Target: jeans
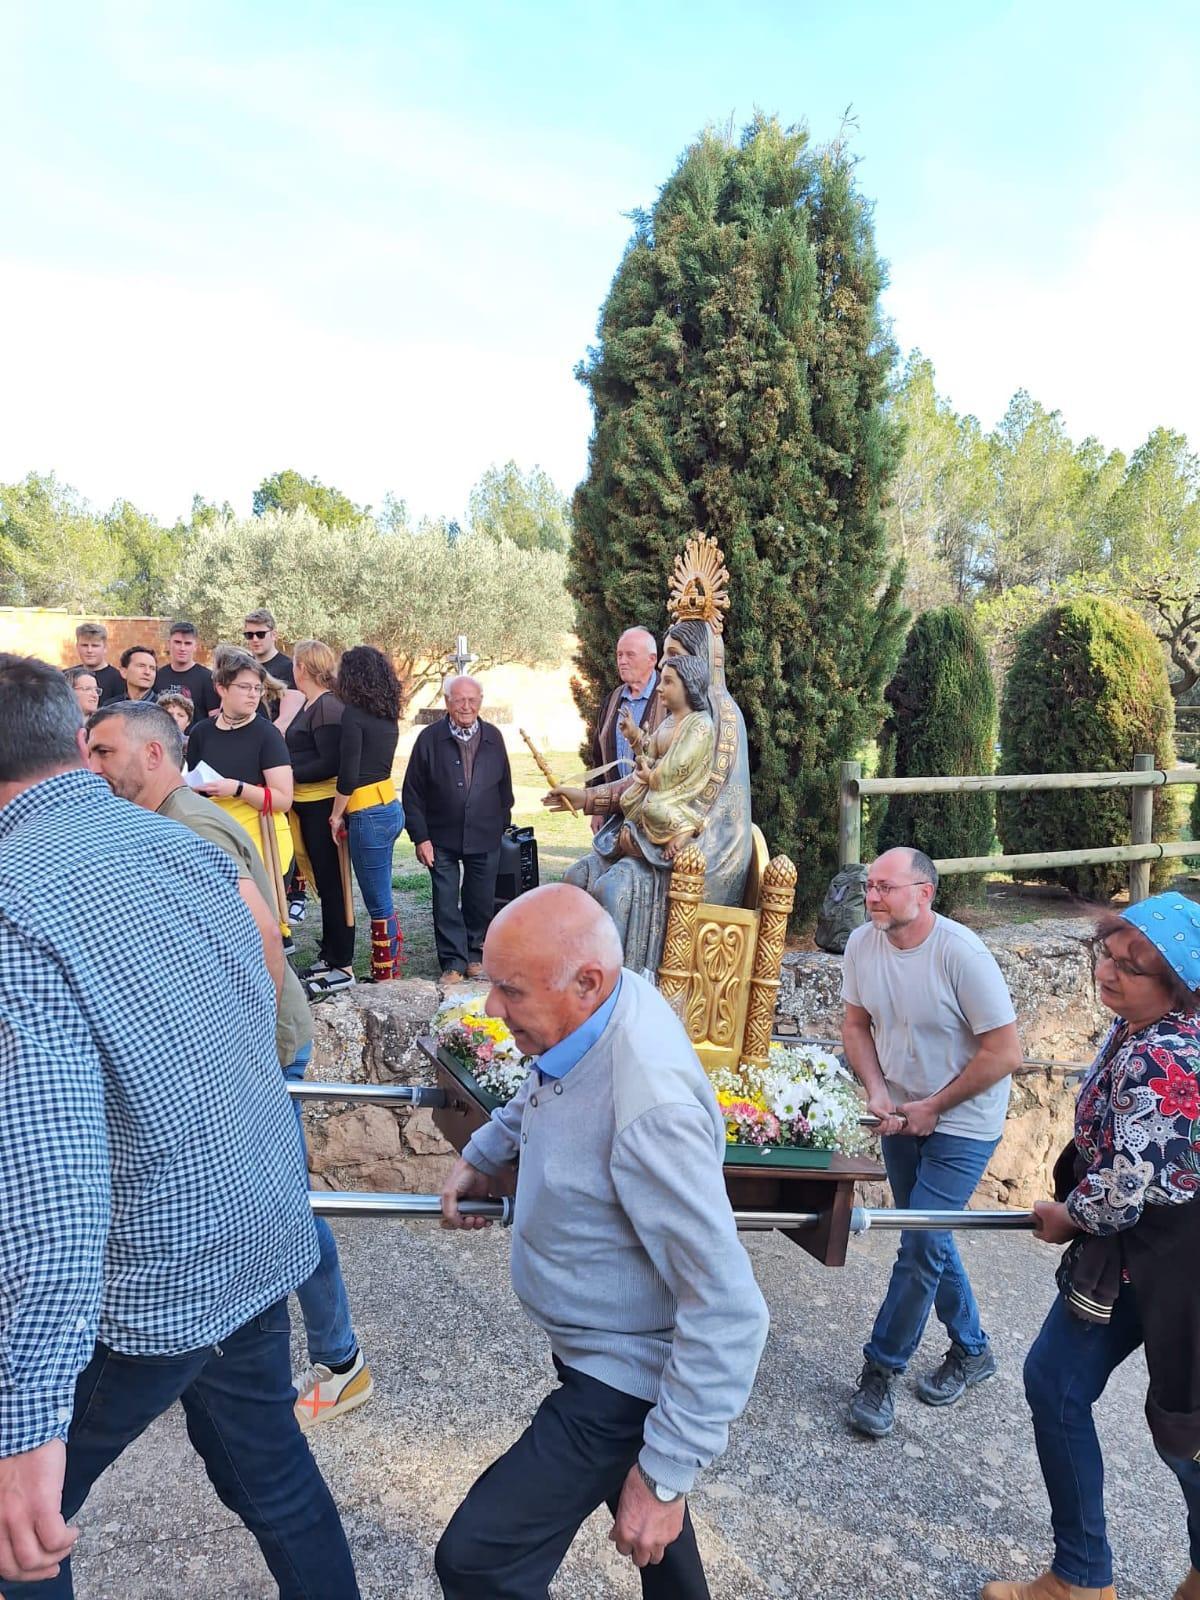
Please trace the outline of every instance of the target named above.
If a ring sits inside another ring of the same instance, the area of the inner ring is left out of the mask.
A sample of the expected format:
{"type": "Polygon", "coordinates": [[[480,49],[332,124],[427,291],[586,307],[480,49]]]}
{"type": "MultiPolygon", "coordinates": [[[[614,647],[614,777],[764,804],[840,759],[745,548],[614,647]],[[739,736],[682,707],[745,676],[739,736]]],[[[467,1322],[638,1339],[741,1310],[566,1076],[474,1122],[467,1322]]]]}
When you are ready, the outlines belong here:
{"type": "MultiPolygon", "coordinates": [[[[320,1251],[319,1263],[311,1276],[295,1290],[304,1322],[309,1360],[332,1367],[344,1364],[354,1356],[357,1348],[345,1286],[341,1273],[336,1241],[326,1219],[317,1215],[314,1220],[320,1251]]],[[[312,1043],[303,1046],[294,1062],[284,1070],[289,1081],[302,1081],[312,1052],[312,1043]]],[[[292,1099],[302,1144],[304,1139],[301,1101],[292,1099]]]]}
{"type": "Polygon", "coordinates": [[[346,814],[351,861],[370,917],[374,920],[388,920],[392,938],[392,957],[399,954],[392,882],[392,861],[395,844],[404,828],[404,813],[399,799],[388,803],[346,814]]]}
{"type": "MultiPolygon", "coordinates": [[[[1056,1299],[1027,1358],[1024,1371],[1026,1393],[1032,1414],[1036,1444],[1050,1503],[1055,1546],[1053,1571],[1069,1584],[1100,1589],[1112,1582],[1112,1555],[1107,1539],[1103,1500],[1104,1466],[1092,1415],[1092,1405],[1103,1392],[1110,1374],[1143,1342],[1135,1292],[1129,1284],[1122,1284],[1109,1325],[1087,1323],[1073,1314],[1061,1297],[1056,1299]]],[[[1191,1564],[1200,1571],[1200,1462],[1162,1456],[1179,1480],[1186,1505],[1191,1564]]]]}
{"type": "Polygon", "coordinates": [[[483,942],[494,911],[496,881],[500,857],[499,845],[494,851],[466,854],[435,844],[431,883],[435,940],[441,971],[456,970],[464,974],[469,965],[481,962],[483,942]]]}
{"type": "MultiPolygon", "coordinates": [[[[977,1304],[950,1232],[906,1230],[901,1233],[900,1246],[887,1292],[863,1355],[869,1360],[896,1374],[904,1371],[920,1343],[931,1310],[935,1311],[952,1339],[970,1355],[981,1354],[989,1342],[980,1325],[977,1304]]],[[[886,1169],[896,1205],[901,1208],[955,1210],[966,1207],[999,1140],[978,1140],[935,1132],[923,1138],[899,1135],[884,1137],[881,1142],[886,1169]]]]}
{"type": "MultiPolygon", "coordinates": [[[[238,1515],[257,1540],[283,1600],[358,1600],[359,1592],[337,1509],[296,1421],[289,1362],[287,1301],[281,1300],[216,1345],[173,1357],[124,1357],[100,1343],[78,1379],[68,1442],[62,1509],[68,1521],[76,1515],[100,1474],[159,1416],[179,1400],[184,1411],[188,1434],[222,1503],[238,1515]]],[[[74,1593],[69,1559],[55,1577],[38,1583],[3,1583],[4,1600],[69,1600],[74,1593]]]]}
{"type": "MultiPolygon", "coordinates": [[[[452,1518],[435,1552],[435,1568],[447,1600],[548,1600],[550,1584],[581,1523],[603,1502],[615,1513],[624,1480],[638,1458],[643,1442],[643,1424],[653,1403],[632,1397],[555,1360],[561,1386],[546,1397],[520,1439],[480,1476],[452,1518]]],[[[685,1510],[682,1533],[666,1550],[662,1563],[641,1570],[643,1600],[710,1600],[689,1511],[685,1510]]]]}

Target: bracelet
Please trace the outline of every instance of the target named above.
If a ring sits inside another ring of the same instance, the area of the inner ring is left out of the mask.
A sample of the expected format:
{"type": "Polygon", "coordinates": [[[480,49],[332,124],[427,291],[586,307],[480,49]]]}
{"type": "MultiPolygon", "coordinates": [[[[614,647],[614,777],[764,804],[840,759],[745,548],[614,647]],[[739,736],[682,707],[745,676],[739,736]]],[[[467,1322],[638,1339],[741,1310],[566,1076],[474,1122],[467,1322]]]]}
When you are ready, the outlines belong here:
{"type": "Polygon", "coordinates": [[[234,797],[239,798],[242,796],[244,788],[244,783],[240,780],[236,785],[234,792],[234,797]]]}

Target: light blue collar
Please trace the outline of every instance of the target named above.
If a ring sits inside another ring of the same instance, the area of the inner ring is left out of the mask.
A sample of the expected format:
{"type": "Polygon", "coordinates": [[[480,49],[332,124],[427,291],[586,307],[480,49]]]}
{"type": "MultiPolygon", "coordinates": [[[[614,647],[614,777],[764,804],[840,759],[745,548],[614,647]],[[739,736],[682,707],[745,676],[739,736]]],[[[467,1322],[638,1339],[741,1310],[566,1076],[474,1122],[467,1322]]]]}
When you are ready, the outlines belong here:
{"type": "Polygon", "coordinates": [[[576,1029],[541,1055],[537,1063],[542,1078],[561,1079],[576,1065],[598,1040],[606,1027],[615,1008],[623,979],[619,978],[616,986],[607,1000],[576,1029]]]}
{"type": "Polygon", "coordinates": [[[639,694],[635,695],[629,685],[623,685],[620,700],[636,705],[648,700],[657,687],[658,672],[654,669],[644,688],[639,694]]]}

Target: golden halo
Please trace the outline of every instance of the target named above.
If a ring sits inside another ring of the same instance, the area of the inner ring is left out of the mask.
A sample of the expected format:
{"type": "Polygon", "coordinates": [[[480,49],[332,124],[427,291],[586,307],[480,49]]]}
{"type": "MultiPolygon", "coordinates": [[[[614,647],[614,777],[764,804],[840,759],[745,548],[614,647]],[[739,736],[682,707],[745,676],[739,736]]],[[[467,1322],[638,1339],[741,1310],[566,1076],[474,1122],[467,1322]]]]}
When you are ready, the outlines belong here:
{"type": "Polygon", "coordinates": [[[723,553],[714,537],[697,534],[688,540],[682,555],[677,555],[669,585],[668,610],[674,621],[701,620],[719,634],[723,631],[723,612],[729,608],[728,584],[730,575],[724,564],[723,553]]]}

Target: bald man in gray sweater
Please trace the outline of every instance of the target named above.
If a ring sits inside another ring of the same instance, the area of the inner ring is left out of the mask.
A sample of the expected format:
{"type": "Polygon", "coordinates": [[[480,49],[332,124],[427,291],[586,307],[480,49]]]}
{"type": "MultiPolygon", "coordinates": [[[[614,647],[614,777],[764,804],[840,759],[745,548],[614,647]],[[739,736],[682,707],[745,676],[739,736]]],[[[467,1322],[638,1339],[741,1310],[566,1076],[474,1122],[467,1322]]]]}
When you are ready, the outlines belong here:
{"type": "Polygon", "coordinates": [[[675,1014],[651,985],[624,969],[618,932],[605,912],[583,891],[558,883],[530,892],[508,906],[490,926],[484,959],[492,984],[487,1011],[505,1020],[521,1050],[538,1059],[522,1090],[469,1141],[442,1194],[446,1226],[480,1225],[457,1210],[460,1198],[486,1196],[520,1158],[511,1266],[514,1289],[532,1320],[547,1333],[559,1381],[519,1440],[474,1485],[437,1546],[436,1567],[447,1600],[542,1600],[580,1524],[603,1502],[615,1514],[611,1538],[642,1570],[643,1595],[658,1600],[705,1600],[709,1594],[685,1500],[697,1474],[725,1449],[729,1424],[741,1413],[751,1390],[767,1331],[768,1313],[737,1232],[723,1182],[724,1127],[711,1086],[675,1014]]]}

